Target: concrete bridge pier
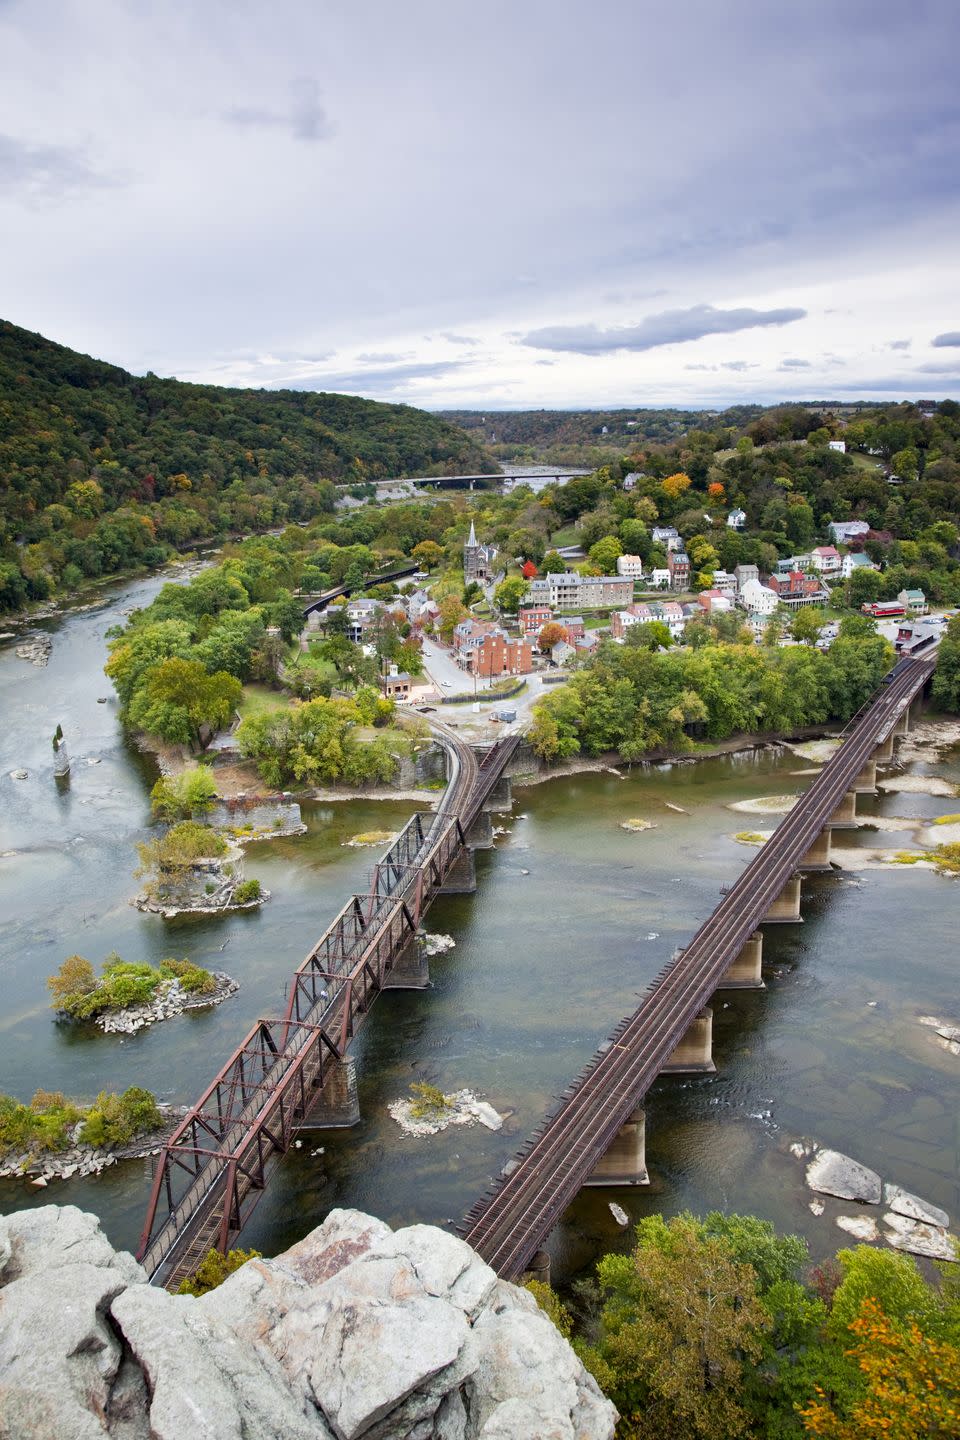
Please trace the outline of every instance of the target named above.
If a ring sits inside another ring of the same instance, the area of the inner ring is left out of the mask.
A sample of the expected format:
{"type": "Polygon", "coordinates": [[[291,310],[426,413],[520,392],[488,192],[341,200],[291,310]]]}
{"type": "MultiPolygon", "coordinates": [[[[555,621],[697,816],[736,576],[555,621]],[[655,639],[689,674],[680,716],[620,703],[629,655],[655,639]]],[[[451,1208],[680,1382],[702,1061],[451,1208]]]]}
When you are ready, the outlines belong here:
{"type": "Polygon", "coordinates": [[[586,1187],[643,1185],[650,1183],[645,1161],[645,1111],[639,1107],[631,1115],[615,1136],[613,1141],[585,1183],[586,1187]]]}
{"type": "Polygon", "coordinates": [[[467,846],[473,851],[480,849],[489,849],[493,847],[493,829],[489,811],[484,810],[479,813],[467,832],[466,839],[467,846]]]}
{"type": "Polygon", "coordinates": [[[350,1055],[332,1061],[328,1067],[325,1082],[301,1129],[306,1130],[349,1128],[359,1123],[360,1116],[355,1059],[350,1055]]]}
{"type": "Polygon", "coordinates": [[[661,1069],[660,1074],[715,1073],[716,1067],[712,1057],[712,1009],[706,1006],[692,1021],[667,1062],[661,1069]]]}
{"type": "Polygon", "coordinates": [[[474,853],[470,847],[464,846],[440,886],[439,893],[445,895],[474,894],[477,888],[474,853]]]}
{"type": "Polygon", "coordinates": [[[873,759],[876,764],[885,764],[890,762],[894,759],[895,741],[895,735],[892,733],[887,739],[879,744],[874,753],[873,759]]]}
{"type": "Polygon", "coordinates": [[[532,1257],[524,1274],[524,1279],[534,1280],[549,1287],[551,1280],[551,1263],[549,1253],[543,1249],[539,1249],[532,1257]]]}
{"type": "Polygon", "coordinates": [[[732,962],[717,988],[719,990],[744,989],[758,989],[765,988],[761,969],[762,963],[763,935],[761,931],[755,931],[744,944],[737,958],[732,962]]]}
{"type": "Polygon", "coordinates": [[[853,782],[852,788],[855,794],[866,793],[872,794],[876,792],[877,784],[877,761],[875,757],[866,763],[860,773],[853,782]]]}
{"type": "Polygon", "coordinates": [[[830,829],[846,829],[857,828],[856,793],[851,790],[846,793],[827,823],[830,829]]]}
{"type": "Polygon", "coordinates": [[[831,829],[829,824],[812,843],[798,865],[798,869],[803,873],[828,872],[832,870],[831,855],[831,829]]]}
{"type": "Polygon", "coordinates": [[[895,726],[893,733],[895,737],[903,736],[909,733],[911,728],[911,707],[908,705],[895,726]]]}
{"type": "Polygon", "coordinates": [[[384,974],[382,989],[421,990],[430,986],[429,958],[420,935],[414,935],[397,958],[390,970],[384,974]]]}
{"type": "Polygon", "coordinates": [[[795,873],[787,881],[783,889],[773,902],[763,919],[762,923],[803,923],[800,911],[801,885],[800,875],[795,873]]]}
{"type": "Polygon", "coordinates": [[[483,806],[483,810],[488,813],[500,813],[508,811],[512,808],[512,793],[510,777],[502,776],[491,790],[483,806]]]}

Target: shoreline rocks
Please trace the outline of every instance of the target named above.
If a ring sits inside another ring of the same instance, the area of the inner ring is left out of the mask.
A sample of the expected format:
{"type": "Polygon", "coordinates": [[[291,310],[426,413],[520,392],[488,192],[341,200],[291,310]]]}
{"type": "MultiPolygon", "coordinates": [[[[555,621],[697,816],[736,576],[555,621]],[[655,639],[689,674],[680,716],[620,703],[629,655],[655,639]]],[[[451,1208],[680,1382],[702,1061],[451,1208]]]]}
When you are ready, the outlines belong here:
{"type": "MultiPolygon", "coordinates": [[[[75,1128],[73,1142],[66,1150],[54,1152],[24,1152],[0,1158],[0,1180],[25,1179],[33,1186],[44,1187],[51,1181],[91,1177],[122,1161],[146,1158],[157,1155],[187,1111],[186,1107],[174,1107],[160,1104],[166,1120],[163,1127],[138,1137],[123,1145],[107,1150],[82,1144],[79,1139],[80,1124],[75,1128]]],[[[0,1251],[0,1285],[2,1285],[2,1251],[0,1251]]]]}
{"type": "Polygon", "coordinates": [[[15,647],[15,653],[17,657],[27,661],[37,667],[45,667],[48,663],[53,646],[53,641],[50,636],[41,634],[15,647]]]}
{"type": "Polygon", "coordinates": [[[443,1096],[449,1108],[432,1112],[429,1116],[417,1117],[412,1112],[418,1101],[409,1098],[397,1100],[388,1105],[388,1112],[397,1123],[404,1135],[415,1137],[433,1136],[452,1126],[471,1126],[478,1123],[491,1130],[496,1131],[502,1129],[503,1119],[494,1107],[466,1088],[443,1096]]]}
{"type": "Polygon", "coordinates": [[[0,1218],[0,1353],[6,1357],[1,1420],[7,1432],[51,1440],[67,1435],[222,1440],[283,1435],[292,1440],[508,1440],[612,1440],[618,1414],[530,1293],[499,1279],[464,1242],[432,1226],[415,1225],[395,1230],[358,1211],[332,1210],[322,1225],[276,1259],[253,1259],[202,1298],[172,1296],[152,1285],[130,1255],[113,1251],[95,1218],[73,1207],[47,1206],[0,1218]]]}

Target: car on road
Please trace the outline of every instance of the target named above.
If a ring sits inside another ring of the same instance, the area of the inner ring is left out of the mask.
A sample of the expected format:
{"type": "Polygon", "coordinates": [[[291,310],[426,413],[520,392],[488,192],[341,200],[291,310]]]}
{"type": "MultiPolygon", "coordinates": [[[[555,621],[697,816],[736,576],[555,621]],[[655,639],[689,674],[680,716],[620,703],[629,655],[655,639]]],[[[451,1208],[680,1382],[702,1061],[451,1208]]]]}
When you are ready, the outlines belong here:
{"type": "Polygon", "coordinates": [[[430,713],[435,713],[436,707],[430,706],[421,706],[417,707],[418,711],[423,714],[430,713]]]}

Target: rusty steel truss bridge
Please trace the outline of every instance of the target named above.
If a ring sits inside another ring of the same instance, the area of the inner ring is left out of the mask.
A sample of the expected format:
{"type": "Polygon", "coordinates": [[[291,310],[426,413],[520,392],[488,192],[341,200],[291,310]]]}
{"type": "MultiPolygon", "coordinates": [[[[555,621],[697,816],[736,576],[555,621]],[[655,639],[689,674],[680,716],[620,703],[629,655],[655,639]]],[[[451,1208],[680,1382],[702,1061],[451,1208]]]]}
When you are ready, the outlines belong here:
{"type": "Polygon", "coordinates": [[[519,736],[506,737],[479,755],[451,730],[437,724],[433,730],[448,754],[448,784],[437,811],[415,814],[376,866],[368,893],[352,896],[292,976],[282,1017],[258,1020],[171,1136],[158,1159],[138,1256],[153,1281],[171,1287],[194,1271],[212,1247],[226,1251],[242,1230],[274,1171],[302,1128],[318,1122],[331,1095],[341,1100],[353,1074],[347,1063],[349,1046],[381,991],[394,983],[416,946],[416,933],[430,904],[471,857],[467,840],[519,743],[519,736]]]}

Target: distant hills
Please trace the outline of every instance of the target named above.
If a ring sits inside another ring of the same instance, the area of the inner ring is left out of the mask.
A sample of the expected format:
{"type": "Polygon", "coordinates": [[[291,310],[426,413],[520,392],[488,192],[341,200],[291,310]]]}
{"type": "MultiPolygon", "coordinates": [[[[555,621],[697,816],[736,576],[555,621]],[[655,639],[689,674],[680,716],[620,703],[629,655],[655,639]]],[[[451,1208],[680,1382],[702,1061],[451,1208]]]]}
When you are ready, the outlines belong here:
{"type": "Polygon", "coordinates": [[[496,468],[480,443],[446,420],[417,409],[333,393],[231,389],[135,375],[0,320],[0,609],[12,610],[88,576],[108,575],[135,564],[159,564],[172,546],[311,517],[333,507],[333,481],[357,482],[407,474],[473,473],[496,468]]]}

